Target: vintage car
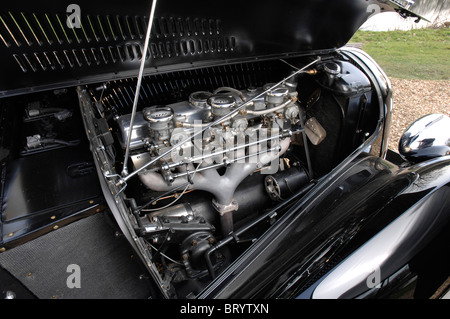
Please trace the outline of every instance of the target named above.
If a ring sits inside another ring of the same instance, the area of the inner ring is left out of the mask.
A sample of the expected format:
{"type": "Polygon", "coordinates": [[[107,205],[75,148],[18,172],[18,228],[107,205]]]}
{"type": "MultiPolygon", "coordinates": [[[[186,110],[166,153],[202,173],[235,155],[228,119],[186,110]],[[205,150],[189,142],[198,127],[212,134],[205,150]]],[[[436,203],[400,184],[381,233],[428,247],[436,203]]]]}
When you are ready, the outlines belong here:
{"type": "Polygon", "coordinates": [[[396,11],[407,19],[422,19],[413,12],[412,1],[353,0],[253,1],[152,1],[40,1],[3,2],[0,11],[0,125],[1,201],[0,288],[3,298],[42,298],[263,299],[408,298],[442,297],[450,269],[450,118],[435,113],[412,122],[400,141],[399,154],[388,149],[392,104],[390,80],[371,57],[358,47],[346,45],[358,28],[374,13],[396,11]]]}

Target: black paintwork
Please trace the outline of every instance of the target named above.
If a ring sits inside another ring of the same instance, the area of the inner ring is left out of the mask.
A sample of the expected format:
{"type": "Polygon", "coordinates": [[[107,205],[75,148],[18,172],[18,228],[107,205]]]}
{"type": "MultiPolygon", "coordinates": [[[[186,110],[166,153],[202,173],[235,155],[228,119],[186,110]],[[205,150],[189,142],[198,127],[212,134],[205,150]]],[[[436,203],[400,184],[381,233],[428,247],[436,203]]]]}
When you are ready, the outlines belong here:
{"type": "MultiPolygon", "coordinates": [[[[242,256],[202,294],[200,298],[265,298],[272,297],[291,298],[297,296],[315,282],[344,258],[403,213],[425,198],[436,188],[442,187],[443,194],[450,194],[450,158],[448,157],[423,165],[402,169],[380,158],[363,155],[348,165],[344,173],[332,180],[324,181],[305,198],[301,200],[282,217],[279,222],[242,256]]],[[[435,197],[433,203],[444,205],[441,209],[447,212],[447,223],[450,216],[450,205],[448,201],[437,202],[435,197]]],[[[354,292],[346,298],[357,297],[360,293],[354,292]]],[[[418,242],[410,242],[411,251],[418,242]]],[[[428,229],[426,234],[433,235],[433,229],[428,229]]]]}
{"type": "MultiPolygon", "coordinates": [[[[450,161],[448,157],[404,169],[384,159],[390,121],[390,90],[377,66],[367,57],[349,50],[344,55],[361,61],[360,67],[366,74],[371,83],[377,83],[374,96],[349,97],[347,110],[355,123],[365,121],[356,112],[364,101],[378,100],[384,108],[382,114],[366,114],[380,119],[378,128],[369,127],[368,131],[376,131],[376,138],[365,144],[373,146],[372,155],[352,156],[320,181],[312,190],[285,213],[272,227],[201,294],[199,298],[226,297],[310,297],[314,286],[346,257],[416,203],[429,200],[434,206],[440,203],[429,194],[449,194],[450,161]]],[[[244,2],[232,1],[222,2],[212,10],[208,1],[191,2],[170,0],[159,2],[151,48],[152,58],[147,61],[146,75],[173,70],[195,70],[202,66],[269,58],[308,52],[320,53],[331,52],[346,43],[371,12],[367,11],[368,1],[352,0],[278,2],[270,8],[258,1],[244,2]]],[[[57,29],[69,3],[31,2],[12,3],[2,4],[0,30],[0,55],[5,76],[0,82],[0,93],[5,96],[135,76],[140,60],[148,4],[136,0],[128,1],[125,9],[121,0],[105,3],[81,1],[83,26],[93,23],[93,27],[80,30],[57,29]],[[128,27],[119,33],[120,26],[128,27]]],[[[12,247],[65,223],[100,209],[103,202],[96,174],[79,176],[76,180],[66,171],[69,165],[90,162],[89,144],[83,143],[76,147],[64,147],[34,154],[20,154],[20,145],[13,146],[22,132],[21,115],[19,121],[13,120],[9,131],[2,122],[1,149],[2,248],[12,247]],[[10,192],[17,185],[18,191],[10,192]],[[50,193],[57,188],[58,194],[50,193]]],[[[431,235],[422,243],[435,252],[431,235]]],[[[360,290],[350,291],[346,297],[362,296],[360,290]]],[[[392,278],[412,278],[400,272],[392,274],[392,278]]],[[[442,210],[449,212],[448,201],[442,201],[442,210]]],[[[2,119],[10,118],[1,107],[2,119]]],[[[413,259],[424,252],[405,256],[413,259]]],[[[354,136],[353,146],[361,137],[354,136]]],[[[434,230],[430,228],[426,233],[432,235],[434,230]]],[[[397,271],[404,269],[394,263],[397,271]]]]}
{"type": "Polygon", "coordinates": [[[0,227],[1,231],[0,248],[9,249],[76,220],[106,209],[88,143],[80,124],[81,120],[74,93],[70,90],[60,94],[49,93],[24,96],[1,101],[0,106],[2,117],[0,128],[2,134],[1,147],[3,156],[0,160],[1,166],[1,186],[0,190],[1,218],[0,227]],[[50,113],[44,116],[28,117],[28,106],[32,104],[39,100],[41,109],[52,110],[55,106],[63,107],[72,112],[72,116],[62,121],[56,119],[50,113]],[[36,134],[43,136],[51,136],[59,140],[76,141],[73,145],[51,145],[47,147],[27,148],[26,137],[36,134]]]}
{"type": "MultiPolygon", "coordinates": [[[[190,1],[176,0],[158,1],[150,47],[151,57],[146,64],[146,74],[176,69],[185,69],[210,64],[221,64],[236,59],[251,58],[283,54],[334,49],[343,46],[373,11],[368,10],[369,1],[359,0],[280,1],[275,3],[256,1],[217,1],[213,4],[205,0],[196,1],[194,6],[190,1]]],[[[146,25],[150,9],[151,1],[133,0],[127,1],[126,7],[121,0],[107,1],[76,1],[81,10],[81,28],[67,28],[66,23],[66,8],[73,1],[47,1],[32,1],[12,2],[4,3],[0,11],[3,21],[0,25],[0,33],[4,40],[0,44],[0,57],[3,73],[9,75],[0,79],[0,93],[6,95],[28,92],[30,87],[37,90],[91,83],[132,76],[136,76],[142,54],[146,25]]]]}

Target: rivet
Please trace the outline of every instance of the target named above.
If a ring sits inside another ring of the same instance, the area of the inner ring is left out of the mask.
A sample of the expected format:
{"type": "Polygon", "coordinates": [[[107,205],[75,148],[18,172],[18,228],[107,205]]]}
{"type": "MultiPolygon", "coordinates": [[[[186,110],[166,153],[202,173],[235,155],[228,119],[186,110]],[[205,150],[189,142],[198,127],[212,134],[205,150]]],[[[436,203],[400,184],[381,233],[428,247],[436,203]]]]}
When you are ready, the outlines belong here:
{"type": "Polygon", "coordinates": [[[51,216],[50,219],[54,220],[56,217],[57,216],[51,216]]]}
{"type": "Polygon", "coordinates": [[[94,202],[95,201],[91,200],[90,199],[89,204],[93,204],[94,202]]]}
{"type": "Polygon", "coordinates": [[[59,227],[60,226],[56,225],[54,226],[53,227],[54,231],[55,230],[59,228],[59,227]]]}
{"type": "Polygon", "coordinates": [[[5,249],[7,248],[3,247],[1,249],[0,247],[0,252],[3,252],[7,250],[5,249]]]}
{"type": "Polygon", "coordinates": [[[8,237],[12,237],[14,234],[15,233],[10,233],[9,232],[8,237]]]}

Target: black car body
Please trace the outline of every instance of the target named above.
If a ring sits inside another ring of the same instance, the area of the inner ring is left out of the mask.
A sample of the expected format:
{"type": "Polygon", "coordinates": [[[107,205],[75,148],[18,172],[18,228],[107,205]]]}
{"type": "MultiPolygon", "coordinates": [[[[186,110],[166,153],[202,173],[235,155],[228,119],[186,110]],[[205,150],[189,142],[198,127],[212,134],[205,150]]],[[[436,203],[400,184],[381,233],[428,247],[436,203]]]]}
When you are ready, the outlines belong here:
{"type": "Polygon", "coordinates": [[[388,150],[393,90],[386,75],[365,51],[345,45],[370,14],[395,10],[405,17],[421,18],[410,11],[411,1],[283,1],[272,4],[259,1],[194,2],[173,0],[155,3],[132,0],[100,2],[79,1],[75,7],[68,2],[27,2],[2,4],[0,15],[2,77],[0,81],[1,203],[1,288],[6,297],[79,298],[371,298],[431,297],[449,276],[450,160],[447,117],[435,114],[412,126],[401,140],[401,155],[388,150]],[[145,43],[149,16],[153,21],[149,43],[145,43]],[[113,233],[103,227],[109,220],[113,233]]]}

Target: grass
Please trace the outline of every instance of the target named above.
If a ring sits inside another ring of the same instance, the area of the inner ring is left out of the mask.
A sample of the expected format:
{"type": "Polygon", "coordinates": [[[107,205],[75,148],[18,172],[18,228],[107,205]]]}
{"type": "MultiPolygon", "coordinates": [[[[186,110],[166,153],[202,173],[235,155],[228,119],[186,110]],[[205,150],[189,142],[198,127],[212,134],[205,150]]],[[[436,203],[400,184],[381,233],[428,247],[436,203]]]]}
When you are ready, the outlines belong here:
{"type": "Polygon", "coordinates": [[[436,80],[450,80],[450,28],[444,28],[442,29],[419,29],[407,31],[390,31],[386,32],[358,31],[349,42],[363,44],[363,50],[370,54],[390,77],[409,79],[436,80]]]}

